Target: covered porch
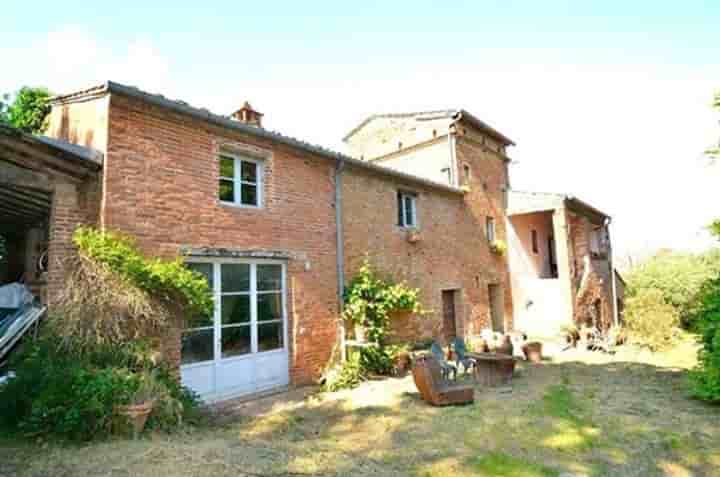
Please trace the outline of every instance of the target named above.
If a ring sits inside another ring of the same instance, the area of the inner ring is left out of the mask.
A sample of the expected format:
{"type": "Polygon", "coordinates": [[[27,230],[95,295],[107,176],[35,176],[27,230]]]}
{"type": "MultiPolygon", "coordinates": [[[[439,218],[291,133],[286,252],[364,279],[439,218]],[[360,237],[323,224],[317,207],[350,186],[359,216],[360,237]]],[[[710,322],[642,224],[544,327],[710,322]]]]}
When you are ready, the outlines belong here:
{"type": "MultiPolygon", "coordinates": [[[[0,286],[18,284],[28,288],[37,304],[47,305],[64,282],[64,262],[73,250],[72,233],[81,223],[95,223],[99,206],[99,176],[102,165],[102,155],[90,149],[42,136],[34,136],[4,125],[0,125],[0,286]]],[[[19,337],[6,337],[10,325],[5,323],[0,334],[3,355],[6,355],[5,344],[17,341],[19,337]]]]}

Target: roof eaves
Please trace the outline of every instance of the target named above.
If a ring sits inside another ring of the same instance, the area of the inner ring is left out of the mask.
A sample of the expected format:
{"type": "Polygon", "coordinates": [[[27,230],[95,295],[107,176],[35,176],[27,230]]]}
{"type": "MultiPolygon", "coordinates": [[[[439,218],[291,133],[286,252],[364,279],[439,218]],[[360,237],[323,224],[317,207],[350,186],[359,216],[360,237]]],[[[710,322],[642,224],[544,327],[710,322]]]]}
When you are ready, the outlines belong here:
{"type": "Polygon", "coordinates": [[[464,193],[461,189],[422,178],[356,159],[332,150],[275,132],[253,126],[213,113],[206,109],[194,107],[185,102],[172,100],[158,94],[151,94],[134,87],[127,86],[115,82],[109,81],[103,85],[72,94],[56,97],[58,101],[64,101],[89,95],[107,92],[137,99],[141,101],[193,117],[216,125],[280,143],[336,161],[343,161],[352,165],[411,182],[446,191],[460,194],[464,193]]]}
{"type": "Polygon", "coordinates": [[[8,136],[17,138],[25,143],[51,151],[64,160],[68,160],[85,168],[96,171],[102,168],[103,158],[103,154],[99,151],[82,146],[73,144],[57,139],[51,138],[44,136],[36,136],[25,132],[21,130],[8,125],[0,124],[0,133],[4,133],[8,136]]]}
{"type": "Polygon", "coordinates": [[[503,142],[507,146],[516,146],[515,142],[510,139],[491,126],[464,109],[460,109],[456,114],[456,120],[466,119],[472,124],[499,140],[503,142]]]}
{"type": "Polygon", "coordinates": [[[452,117],[459,111],[455,109],[443,109],[441,110],[432,110],[403,113],[382,113],[370,115],[343,137],[341,141],[345,142],[372,121],[381,118],[400,118],[434,114],[443,115],[443,117],[452,117]]]}

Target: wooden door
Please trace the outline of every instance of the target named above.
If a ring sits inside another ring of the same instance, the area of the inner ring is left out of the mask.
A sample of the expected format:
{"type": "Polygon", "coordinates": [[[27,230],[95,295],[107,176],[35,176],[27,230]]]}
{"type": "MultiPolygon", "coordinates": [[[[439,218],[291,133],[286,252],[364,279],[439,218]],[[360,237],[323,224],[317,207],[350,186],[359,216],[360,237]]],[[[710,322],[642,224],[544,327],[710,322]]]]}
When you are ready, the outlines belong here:
{"type": "Polygon", "coordinates": [[[443,290],[442,293],[443,317],[443,334],[447,344],[448,343],[457,336],[456,327],[455,295],[455,290],[443,290]]]}
{"type": "Polygon", "coordinates": [[[491,322],[493,331],[497,332],[504,333],[505,329],[503,315],[503,311],[504,305],[501,285],[489,285],[488,288],[491,322]]]}

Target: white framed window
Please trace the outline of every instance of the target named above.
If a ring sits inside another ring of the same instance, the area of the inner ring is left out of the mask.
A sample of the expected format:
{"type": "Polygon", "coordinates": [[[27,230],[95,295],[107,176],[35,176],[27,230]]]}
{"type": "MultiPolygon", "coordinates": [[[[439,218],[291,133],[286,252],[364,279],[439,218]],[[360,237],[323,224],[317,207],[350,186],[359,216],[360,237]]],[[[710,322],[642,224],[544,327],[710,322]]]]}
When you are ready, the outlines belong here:
{"type": "Polygon", "coordinates": [[[263,167],[262,161],[222,152],[219,156],[219,180],[218,197],[221,202],[244,207],[253,207],[258,208],[262,206],[262,189],[263,167]]]}
{"type": "Polygon", "coordinates": [[[190,319],[190,326],[182,332],[181,364],[185,365],[236,358],[286,349],[285,308],[285,264],[268,261],[247,261],[243,260],[221,261],[197,259],[186,263],[187,267],[204,275],[207,279],[214,298],[215,308],[211,316],[190,319]]]}
{"type": "Polygon", "coordinates": [[[495,221],[493,217],[487,216],[486,219],[486,234],[487,240],[492,243],[495,239],[495,221]]]}
{"type": "Polygon", "coordinates": [[[417,198],[416,194],[408,192],[398,191],[397,195],[398,201],[398,224],[400,227],[411,228],[417,227],[417,198]]]}

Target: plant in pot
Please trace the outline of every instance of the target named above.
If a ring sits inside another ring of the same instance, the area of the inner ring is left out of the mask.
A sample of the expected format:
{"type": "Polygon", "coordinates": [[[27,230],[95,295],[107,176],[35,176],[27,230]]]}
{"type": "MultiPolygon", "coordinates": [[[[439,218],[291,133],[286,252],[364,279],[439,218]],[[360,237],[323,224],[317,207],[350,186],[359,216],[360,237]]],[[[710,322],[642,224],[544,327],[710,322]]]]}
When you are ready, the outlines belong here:
{"type": "Polygon", "coordinates": [[[540,363],[542,360],[542,343],[537,341],[533,341],[525,343],[522,347],[522,350],[527,360],[533,363],[540,363]]]}
{"type": "Polygon", "coordinates": [[[155,372],[145,371],[139,374],[139,383],[137,387],[130,395],[127,404],[119,405],[116,408],[117,414],[125,418],[130,425],[135,439],[142,432],[153,409],[157,401],[163,398],[166,392],[164,385],[157,379],[155,372]]]}
{"type": "Polygon", "coordinates": [[[495,254],[499,256],[503,256],[506,254],[507,250],[507,246],[505,242],[503,240],[495,239],[490,244],[490,250],[495,254]]]}

